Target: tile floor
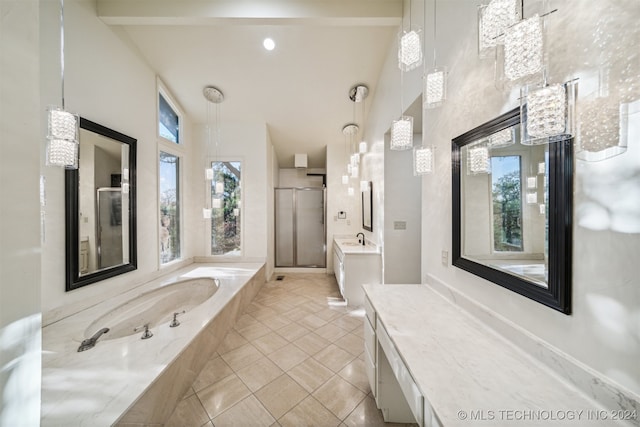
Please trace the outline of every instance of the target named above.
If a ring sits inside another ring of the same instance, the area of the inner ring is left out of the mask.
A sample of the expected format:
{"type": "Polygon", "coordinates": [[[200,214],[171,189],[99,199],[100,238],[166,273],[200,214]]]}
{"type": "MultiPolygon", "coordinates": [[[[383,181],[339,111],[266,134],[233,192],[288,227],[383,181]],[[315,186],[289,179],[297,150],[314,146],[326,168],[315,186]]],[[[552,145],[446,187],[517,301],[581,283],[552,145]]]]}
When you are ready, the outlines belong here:
{"type": "Polygon", "coordinates": [[[284,273],[284,280],[278,282],[275,277],[265,284],[250,306],[246,309],[175,410],[166,426],[196,427],[255,426],[398,426],[398,424],[384,423],[381,412],[376,408],[364,369],[363,356],[363,320],[364,312],[361,308],[347,307],[342,302],[334,276],[309,273],[284,273]]]}

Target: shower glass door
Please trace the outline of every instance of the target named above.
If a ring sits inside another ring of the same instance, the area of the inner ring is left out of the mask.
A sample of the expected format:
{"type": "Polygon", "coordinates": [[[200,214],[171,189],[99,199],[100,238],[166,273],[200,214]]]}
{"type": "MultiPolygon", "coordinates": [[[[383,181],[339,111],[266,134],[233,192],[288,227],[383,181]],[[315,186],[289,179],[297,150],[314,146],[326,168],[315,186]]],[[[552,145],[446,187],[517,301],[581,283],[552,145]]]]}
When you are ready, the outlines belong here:
{"type": "Polygon", "coordinates": [[[325,225],[325,192],[323,188],[279,188],[275,190],[276,222],[276,267],[326,267],[325,225]]]}

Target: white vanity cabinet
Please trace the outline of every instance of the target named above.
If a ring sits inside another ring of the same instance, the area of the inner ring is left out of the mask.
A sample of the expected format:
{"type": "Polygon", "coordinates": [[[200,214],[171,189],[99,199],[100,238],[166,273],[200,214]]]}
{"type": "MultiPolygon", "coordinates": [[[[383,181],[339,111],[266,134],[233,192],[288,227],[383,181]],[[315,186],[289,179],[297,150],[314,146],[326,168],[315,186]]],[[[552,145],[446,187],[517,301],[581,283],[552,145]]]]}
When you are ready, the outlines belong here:
{"type": "MultiPolygon", "coordinates": [[[[550,424],[546,414],[597,413],[600,404],[596,403],[587,395],[577,391],[567,380],[556,375],[541,363],[532,362],[530,356],[498,334],[426,285],[399,285],[365,285],[364,356],[366,370],[377,405],[387,422],[416,423],[421,427],[462,426],[475,425],[482,417],[492,425],[515,425],[512,410],[533,418],[521,418],[522,425],[544,427],[550,424]]],[[[598,419],[597,426],[618,425],[618,419],[598,419]]],[[[587,425],[587,418],[567,420],[566,424],[587,425]]]]}
{"type": "Polygon", "coordinates": [[[370,243],[364,245],[360,244],[354,239],[341,239],[335,238],[333,246],[333,251],[334,271],[341,294],[350,306],[361,306],[364,302],[364,292],[362,288],[362,284],[380,284],[382,275],[382,266],[381,255],[377,246],[370,243]]]}
{"type": "Polygon", "coordinates": [[[377,315],[369,299],[365,295],[364,304],[365,309],[364,332],[364,357],[365,369],[374,398],[377,406],[382,412],[385,422],[406,423],[416,423],[420,426],[429,425],[424,423],[424,399],[417,385],[377,315]]]}

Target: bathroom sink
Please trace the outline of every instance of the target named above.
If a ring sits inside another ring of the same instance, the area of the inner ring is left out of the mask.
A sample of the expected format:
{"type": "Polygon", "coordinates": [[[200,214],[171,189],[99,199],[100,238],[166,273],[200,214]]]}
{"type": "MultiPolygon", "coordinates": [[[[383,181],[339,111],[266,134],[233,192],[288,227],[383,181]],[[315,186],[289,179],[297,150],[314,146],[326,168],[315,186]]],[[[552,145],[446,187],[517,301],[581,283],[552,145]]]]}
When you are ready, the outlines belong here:
{"type": "Polygon", "coordinates": [[[348,246],[364,246],[360,243],[354,242],[341,242],[341,245],[348,246]]]}

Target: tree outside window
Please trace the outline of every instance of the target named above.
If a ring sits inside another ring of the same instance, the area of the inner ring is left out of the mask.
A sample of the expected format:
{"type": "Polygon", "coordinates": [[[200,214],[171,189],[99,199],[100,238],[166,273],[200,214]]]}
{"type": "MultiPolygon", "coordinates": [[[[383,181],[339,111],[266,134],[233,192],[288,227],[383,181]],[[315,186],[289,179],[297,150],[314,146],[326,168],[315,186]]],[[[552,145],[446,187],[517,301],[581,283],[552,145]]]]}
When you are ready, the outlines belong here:
{"type": "Polygon", "coordinates": [[[241,172],[242,164],[238,161],[216,161],[211,163],[214,175],[211,185],[212,212],[211,227],[211,255],[241,255],[241,172]]]}
{"type": "Polygon", "coordinates": [[[520,156],[496,156],[491,158],[492,166],[492,191],[493,217],[494,251],[501,252],[523,252],[522,225],[522,213],[520,156]]]}
{"type": "Polygon", "coordinates": [[[159,191],[160,201],[160,222],[159,226],[160,244],[160,263],[164,264],[180,258],[180,220],[179,185],[179,174],[180,160],[177,156],[164,152],[160,152],[159,169],[159,175],[160,187],[159,191]]]}

